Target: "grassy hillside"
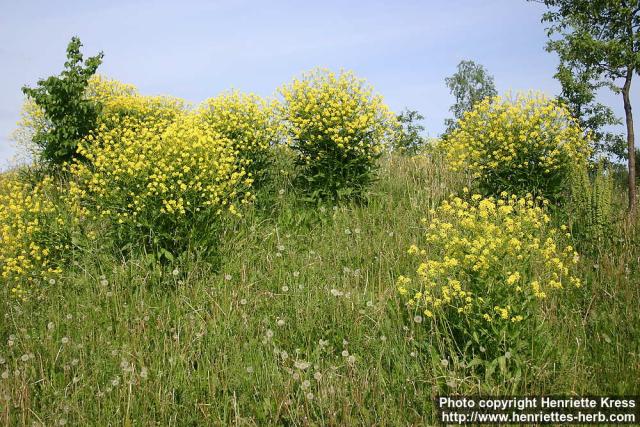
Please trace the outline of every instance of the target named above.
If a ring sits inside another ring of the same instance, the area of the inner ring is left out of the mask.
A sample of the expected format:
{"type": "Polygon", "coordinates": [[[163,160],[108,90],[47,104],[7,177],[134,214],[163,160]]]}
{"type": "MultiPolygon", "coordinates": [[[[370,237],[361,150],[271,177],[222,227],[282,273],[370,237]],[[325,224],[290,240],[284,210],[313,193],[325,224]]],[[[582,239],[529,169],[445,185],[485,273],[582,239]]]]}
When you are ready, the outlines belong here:
{"type": "Polygon", "coordinates": [[[0,301],[0,420],[7,425],[265,425],[417,425],[435,423],[432,399],[437,393],[546,394],[640,394],[640,234],[622,223],[609,238],[591,246],[576,244],[582,255],[579,267],[585,286],[546,303],[544,319],[551,331],[543,364],[527,366],[517,379],[500,369],[482,378],[435,344],[427,319],[415,318],[398,297],[395,282],[399,275],[416,270],[415,262],[406,251],[424,232],[419,220],[451,193],[462,191],[463,177],[447,171],[438,157],[383,157],[378,181],[373,186],[366,203],[338,206],[311,206],[301,203],[284,171],[274,178],[273,197],[258,201],[248,213],[223,229],[223,244],[215,257],[192,251],[163,262],[135,247],[115,252],[113,242],[98,231],[96,240],[76,238],[70,268],[58,283],[48,287],[45,298],[21,303],[11,300],[0,301]]]}

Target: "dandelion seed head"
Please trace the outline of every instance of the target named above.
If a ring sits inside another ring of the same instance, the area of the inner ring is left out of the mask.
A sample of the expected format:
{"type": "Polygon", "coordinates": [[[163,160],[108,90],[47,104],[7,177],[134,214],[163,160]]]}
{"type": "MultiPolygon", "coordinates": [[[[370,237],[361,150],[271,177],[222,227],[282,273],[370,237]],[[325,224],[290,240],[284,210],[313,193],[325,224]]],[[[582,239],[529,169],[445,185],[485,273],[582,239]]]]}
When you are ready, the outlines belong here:
{"type": "Polygon", "coordinates": [[[296,360],[294,363],[294,366],[298,369],[302,370],[306,370],[311,365],[308,362],[300,360],[296,360]]]}

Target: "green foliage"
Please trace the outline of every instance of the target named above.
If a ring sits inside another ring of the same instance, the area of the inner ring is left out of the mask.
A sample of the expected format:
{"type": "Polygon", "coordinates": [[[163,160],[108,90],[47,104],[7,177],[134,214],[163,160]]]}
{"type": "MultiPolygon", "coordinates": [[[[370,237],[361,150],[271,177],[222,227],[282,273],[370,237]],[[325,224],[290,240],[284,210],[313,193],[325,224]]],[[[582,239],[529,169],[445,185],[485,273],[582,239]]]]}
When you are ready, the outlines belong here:
{"type": "Polygon", "coordinates": [[[583,65],[575,62],[571,64],[566,62],[560,64],[555,76],[560,82],[562,86],[562,93],[557,98],[568,107],[574,117],[578,120],[580,125],[589,136],[594,145],[594,154],[605,153],[621,158],[625,157],[625,142],[621,134],[606,130],[608,127],[620,125],[621,121],[614,113],[611,108],[596,101],[596,91],[604,85],[593,78],[593,73],[583,65]]]}
{"type": "Polygon", "coordinates": [[[557,52],[562,60],[574,61],[585,66],[594,73],[594,77],[602,76],[612,80],[626,77],[629,67],[633,73],[640,71],[640,58],[637,54],[640,45],[640,41],[637,37],[640,21],[640,6],[618,0],[604,0],[596,2],[583,0],[544,0],[544,4],[550,9],[544,14],[543,21],[552,25],[547,29],[550,36],[557,34],[561,38],[549,40],[547,50],[557,52]]]}
{"type": "Polygon", "coordinates": [[[586,167],[576,168],[572,179],[571,198],[568,208],[570,212],[571,228],[572,232],[586,244],[600,244],[611,236],[612,230],[616,223],[616,212],[613,200],[614,186],[614,181],[610,172],[599,163],[596,168],[590,176],[586,167]]]}
{"type": "Polygon", "coordinates": [[[414,110],[406,109],[397,116],[397,120],[400,126],[393,143],[393,149],[402,154],[411,156],[416,154],[423,148],[426,143],[425,139],[422,135],[425,129],[420,122],[425,119],[420,113],[414,110]]]}
{"type": "Polygon", "coordinates": [[[493,76],[491,76],[483,66],[472,61],[468,60],[462,60],[457,67],[457,72],[451,76],[446,78],[445,81],[456,101],[450,108],[455,118],[445,120],[446,129],[445,136],[451,133],[457,126],[457,121],[461,119],[465,112],[469,111],[479,102],[488,97],[492,97],[497,95],[493,76]]]}
{"type": "Polygon", "coordinates": [[[79,141],[95,128],[99,112],[99,105],[85,96],[89,81],[102,61],[103,54],[101,53],[84,61],[80,49],[82,45],[79,38],[73,37],[67,48],[67,60],[65,64],[65,68],[59,76],[52,76],[38,82],[36,88],[23,87],[23,91],[37,106],[43,112],[46,126],[39,128],[33,137],[33,143],[39,147],[39,154],[42,160],[52,166],[58,166],[76,157],[76,149],[79,141]]]}
{"type": "Polygon", "coordinates": [[[543,21],[549,23],[548,33],[550,37],[556,35],[560,37],[547,42],[547,51],[556,51],[562,64],[574,64],[584,70],[587,81],[593,81],[586,85],[594,87],[607,86],[623,97],[627,130],[627,143],[629,208],[632,215],[636,208],[635,165],[635,141],[630,93],[631,83],[634,74],[640,73],[640,8],[636,2],[616,0],[589,1],[585,0],[544,0],[543,2],[550,10],[543,15],[543,21]],[[623,81],[623,85],[619,86],[619,81],[623,81]]]}

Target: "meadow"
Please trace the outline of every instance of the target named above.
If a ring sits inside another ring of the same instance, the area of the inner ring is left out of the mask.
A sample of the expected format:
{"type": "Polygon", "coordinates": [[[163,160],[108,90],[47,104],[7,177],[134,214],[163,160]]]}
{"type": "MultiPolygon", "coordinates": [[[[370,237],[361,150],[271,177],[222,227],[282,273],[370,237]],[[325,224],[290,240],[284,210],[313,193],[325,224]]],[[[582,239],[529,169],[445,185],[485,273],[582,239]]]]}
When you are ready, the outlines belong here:
{"type": "Polygon", "coordinates": [[[2,418],[5,424],[79,425],[316,424],[435,424],[432,399],[437,393],[546,394],[638,394],[640,384],[640,315],[634,302],[640,297],[639,233],[631,234],[622,225],[615,238],[580,261],[586,287],[562,301],[555,301],[547,319],[556,356],[518,384],[510,384],[508,375],[485,379],[470,376],[450,356],[437,350],[425,321],[417,322],[398,297],[394,284],[397,276],[413,267],[406,249],[421,235],[419,218],[461,185],[461,178],[446,171],[438,158],[382,158],[382,170],[367,205],[305,207],[294,198],[287,175],[278,176],[277,197],[267,210],[256,209],[224,230],[219,267],[215,270],[192,254],[163,267],[146,255],[118,259],[106,253],[100,240],[73,255],[72,270],[58,285],[49,287],[46,301],[20,304],[2,301],[2,418]]]}
{"type": "MultiPolygon", "coordinates": [[[[640,233],[636,218],[625,213],[624,179],[589,159],[588,140],[560,104],[531,94],[512,100],[488,98],[467,114],[450,137],[425,145],[410,155],[392,144],[399,131],[393,115],[367,85],[350,74],[317,70],[282,88],[280,102],[230,92],[192,108],[173,98],[141,96],[130,86],[103,79],[91,80],[85,96],[102,105],[96,126],[67,152],[58,147],[48,161],[18,168],[0,176],[0,209],[2,282],[0,305],[0,420],[6,425],[428,425],[437,423],[433,399],[438,395],[635,395],[640,394],[640,233]]],[[[39,122],[53,119],[28,102],[23,127],[34,141],[53,141],[39,122]]]]}

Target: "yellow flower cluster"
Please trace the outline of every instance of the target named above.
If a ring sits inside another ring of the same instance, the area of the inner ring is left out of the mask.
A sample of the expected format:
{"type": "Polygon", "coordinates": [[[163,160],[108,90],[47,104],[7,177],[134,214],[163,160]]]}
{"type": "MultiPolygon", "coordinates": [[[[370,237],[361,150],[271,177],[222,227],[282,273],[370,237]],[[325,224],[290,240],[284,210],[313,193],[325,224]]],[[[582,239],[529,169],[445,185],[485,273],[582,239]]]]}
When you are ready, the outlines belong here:
{"type": "Polygon", "coordinates": [[[228,139],[232,143],[235,156],[239,159],[240,167],[245,169],[249,178],[256,179],[264,178],[270,155],[270,147],[279,140],[280,126],[276,118],[274,103],[265,100],[253,94],[243,94],[235,90],[204,101],[199,108],[198,113],[202,120],[220,135],[228,139]]]}
{"type": "Polygon", "coordinates": [[[382,97],[374,94],[370,86],[350,72],[342,72],[338,74],[322,69],[317,69],[303,75],[301,79],[295,79],[290,86],[281,87],[280,92],[284,99],[283,110],[290,144],[297,149],[307,162],[313,162],[316,156],[321,157],[336,152],[343,158],[364,156],[370,159],[376,156],[382,151],[384,143],[394,129],[396,118],[384,103],[382,97]]]}
{"type": "Polygon", "coordinates": [[[103,99],[102,104],[102,110],[98,123],[99,128],[97,132],[103,132],[108,129],[113,129],[123,126],[123,121],[127,121],[127,125],[130,130],[134,130],[138,127],[147,127],[152,126],[157,128],[157,130],[163,130],[177,119],[185,114],[188,109],[183,100],[176,98],[164,96],[144,96],[136,94],[130,95],[125,94],[103,99]]]}
{"type": "Polygon", "coordinates": [[[590,154],[588,142],[584,137],[583,132],[565,107],[554,100],[548,99],[541,95],[518,96],[514,99],[504,99],[500,97],[488,98],[476,105],[472,111],[466,113],[451,136],[444,141],[449,163],[454,170],[469,170],[485,189],[496,195],[505,190],[522,195],[528,192],[554,199],[566,184],[572,165],[584,163],[590,154]]]}
{"type": "Polygon", "coordinates": [[[53,181],[48,176],[34,186],[20,180],[13,174],[0,175],[0,276],[3,284],[2,288],[21,300],[26,300],[30,293],[47,283],[54,283],[61,271],[55,260],[54,254],[66,249],[64,243],[51,238],[48,231],[52,227],[64,227],[64,220],[59,214],[55,204],[48,193],[52,191],[53,181]]]}
{"type": "Polygon", "coordinates": [[[484,198],[476,193],[468,200],[453,196],[431,212],[432,220],[424,219],[426,234],[422,246],[412,245],[408,251],[421,259],[414,277],[401,276],[397,282],[398,292],[407,299],[407,303],[428,317],[442,316],[452,319],[459,317],[472,324],[487,322],[519,322],[533,314],[536,301],[543,300],[553,292],[564,287],[580,287],[581,281],[571,273],[572,267],[578,260],[578,255],[571,246],[561,247],[559,233],[548,225],[549,219],[543,206],[530,195],[523,197],[503,193],[499,198],[484,198]]]}
{"type": "Polygon", "coordinates": [[[146,97],[138,95],[118,95],[106,101],[100,126],[80,144],[78,151],[88,162],[76,162],[69,168],[75,180],[71,192],[84,208],[86,214],[109,218],[117,223],[140,227],[158,232],[172,232],[178,223],[185,224],[190,218],[205,212],[219,214],[225,211],[238,215],[237,204],[252,201],[253,195],[248,191],[252,182],[239,162],[234,144],[227,135],[221,134],[216,125],[205,119],[197,112],[187,111],[181,101],[162,97],[146,97]]]}
{"type": "Polygon", "coordinates": [[[110,79],[100,75],[95,75],[90,78],[86,93],[87,97],[103,105],[109,103],[112,99],[123,96],[132,96],[139,95],[137,88],[131,84],[123,83],[114,79],[110,79]]]}

